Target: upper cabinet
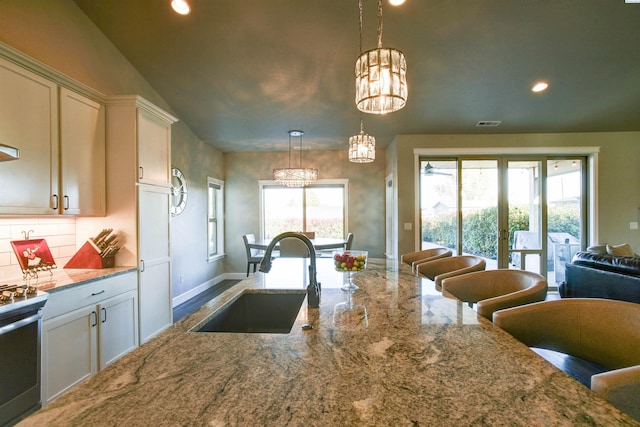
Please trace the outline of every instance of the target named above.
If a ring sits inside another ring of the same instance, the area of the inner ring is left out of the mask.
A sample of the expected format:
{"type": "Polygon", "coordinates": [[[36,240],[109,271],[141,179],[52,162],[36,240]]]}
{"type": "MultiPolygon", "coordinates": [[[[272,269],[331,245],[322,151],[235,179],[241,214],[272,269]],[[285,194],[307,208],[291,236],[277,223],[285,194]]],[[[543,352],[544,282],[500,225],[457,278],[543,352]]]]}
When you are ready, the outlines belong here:
{"type": "MultiPolygon", "coordinates": [[[[167,186],[171,184],[170,170],[171,146],[171,130],[165,117],[163,118],[144,109],[139,109],[137,113],[138,135],[138,145],[137,149],[138,159],[138,182],[155,185],[167,186]]],[[[176,119],[169,119],[170,123],[176,119]]]]}
{"type": "Polygon", "coordinates": [[[108,97],[107,103],[108,107],[107,112],[108,131],[110,138],[108,161],[118,161],[122,167],[118,178],[122,180],[122,185],[143,184],[155,185],[170,188],[171,182],[170,170],[171,148],[171,126],[177,119],[140,96],[134,95],[108,97]]]}
{"type": "Polygon", "coordinates": [[[19,148],[19,159],[0,163],[0,214],[55,214],[53,195],[58,193],[58,133],[58,108],[57,85],[0,57],[0,143],[19,148]]]}
{"type": "Polygon", "coordinates": [[[105,106],[65,88],[60,88],[60,140],[61,196],[60,203],[61,213],[79,215],[105,215],[106,211],[105,162],[105,106]]]}
{"type": "Polygon", "coordinates": [[[105,163],[105,107],[100,95],[76,82],[0,44],[0,142],[19,149],[19,159],[0,163],[0,214],[11,215],[73,215],[104,216],[106,212],[105,163]]]}

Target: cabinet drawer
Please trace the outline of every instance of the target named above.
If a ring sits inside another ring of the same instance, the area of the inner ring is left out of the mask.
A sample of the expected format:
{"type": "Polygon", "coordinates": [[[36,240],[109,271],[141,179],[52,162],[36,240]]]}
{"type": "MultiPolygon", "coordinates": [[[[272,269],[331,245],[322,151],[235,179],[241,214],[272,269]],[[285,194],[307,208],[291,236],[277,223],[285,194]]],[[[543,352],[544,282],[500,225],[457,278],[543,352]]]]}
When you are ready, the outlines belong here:
{"type": "Polygon", "coordinates": [[[126,292],[137,289],[137,275],[135,271],[88,283],[83,285],[75,286],[69,289],[51,292],[43,311],[43,321],[85,306],[99,304],[101,301],[126,292]]]}

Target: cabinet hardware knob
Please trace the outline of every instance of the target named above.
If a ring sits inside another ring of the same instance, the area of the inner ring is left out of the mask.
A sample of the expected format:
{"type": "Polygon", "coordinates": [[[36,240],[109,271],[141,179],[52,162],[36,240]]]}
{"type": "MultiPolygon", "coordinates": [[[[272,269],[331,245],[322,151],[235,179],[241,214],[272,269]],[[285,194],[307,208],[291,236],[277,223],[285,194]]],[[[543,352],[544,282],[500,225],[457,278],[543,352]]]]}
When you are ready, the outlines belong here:
{"type": "Polygon", "coordinates": [[[105,292],[105,290],[100,290],[102,291],[92,293],[91,296],[94,296],[99,295],[105,292]]]}
{"type": "Polygon", "coordinates": [[[102,324],[103,322],[104,324],[107,320],[107,312],[105,308],[103,308],[101,309],[103,316],[102,324]]]}
{"type": "Polygon", "coordinates": [[[69,200],[69,196],[65,195],[64,198],[64,210],[68,210],[70,205],[69,200]]]}
{"type": "Polygon", "coordinates": [[[54,204],[53,209],[56,210],[58,209],[58,196],[54,194],[52,197],[53,197],[54,204]]]}
{"type": "Polygon", "coordinates": [[[93,317],[91,327],[95,327],[97,324],[97,315],[96,311],[92,311],[91,313],[92,319],[93,317]]]}

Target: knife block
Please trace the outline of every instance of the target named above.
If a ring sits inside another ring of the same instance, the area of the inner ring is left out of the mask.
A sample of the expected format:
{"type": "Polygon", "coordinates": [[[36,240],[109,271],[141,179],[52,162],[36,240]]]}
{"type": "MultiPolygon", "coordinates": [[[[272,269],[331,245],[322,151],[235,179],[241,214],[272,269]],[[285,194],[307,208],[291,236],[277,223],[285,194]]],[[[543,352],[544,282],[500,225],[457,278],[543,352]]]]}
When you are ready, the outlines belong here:
{"type": "Polygon", "coordinates": [[[90,239],[85,243],[67,263],[63,268],[80,269],[84,268],[89,269],[93,269],[110,268],[115,266],[115,256],[103,257],[100,256],[100,251],[96,245],[90,239]]]}

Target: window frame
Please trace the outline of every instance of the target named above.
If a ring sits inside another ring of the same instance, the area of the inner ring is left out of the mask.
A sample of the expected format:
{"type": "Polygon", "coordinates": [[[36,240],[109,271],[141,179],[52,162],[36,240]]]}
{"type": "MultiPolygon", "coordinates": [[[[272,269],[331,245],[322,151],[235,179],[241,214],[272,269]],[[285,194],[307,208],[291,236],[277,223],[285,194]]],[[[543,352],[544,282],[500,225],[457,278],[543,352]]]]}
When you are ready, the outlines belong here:
{"type": "Polygon", "coordinates": [[[224,195],[225,181],[210,177],[207,177],[207,186],[206,231],[207,235],[206,244],[207,262],[213,262],[222,258],[225,256],[225,250],[224,243],[225,239],[224,230],[225,219],[224,210],[224,195]],[[216,253],[212,254],[209,251],[209,244],[212,239],[209,225],[213,220],[216,224],[216,245],[217,249],[216,253]],[[211,204],[210,197],[212,188],[214,189],[213,193],[216,197],[216,214],[213,219],[209,210],[211,204]]]}
{"type": "MultiPolygon", "coordinates": [[[[316,183],[307,185],[306,187],[313,188],[313,187],[334,186],[343,186],[343,226],[345,231],[345,235],[349,232],[348,221],[349,218],[348,205],[349,179],[319,179],[316,183]]],[[[264,187],[279,187],[283,186],[274,180],[258,180],[259,188],[259,203],[260,239],[265,240],[264,192],[264,187]]]]}

